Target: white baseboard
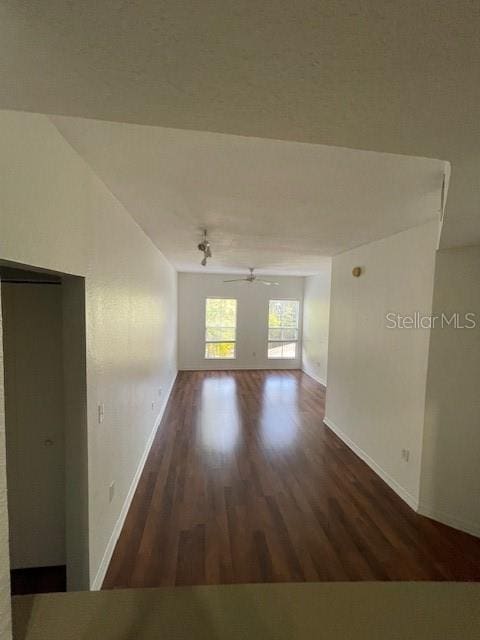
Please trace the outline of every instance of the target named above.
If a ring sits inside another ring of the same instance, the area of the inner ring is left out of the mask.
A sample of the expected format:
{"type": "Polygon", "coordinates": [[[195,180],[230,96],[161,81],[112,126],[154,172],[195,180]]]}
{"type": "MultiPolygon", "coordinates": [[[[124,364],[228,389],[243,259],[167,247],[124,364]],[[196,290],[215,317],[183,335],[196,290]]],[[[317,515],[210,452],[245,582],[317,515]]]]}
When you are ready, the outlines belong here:
{"type": "Polygon", "coordinates": [[[207,371],[250,371],[273,370],[301,370],[300,363],[295,363],[291,364],[285,363],[280,359],[274,359],[272,364],[244,366],[217,364],[214,360],[212,365],[206,365],[200,364],[196,367],[186,366],[179,366],[178,371],[186,372],[207,371]]]}
{"type": "Polygon", "coordinates": [[[303,366],[302,367],[302,371],[307,375],[326,388],[327,387],[327,383],[326,379],[321,378],[313,373],[311,370],[303,366]]]}
{"type": "Polygon", "coordinates": [[[332,421],[325,416],[324,423],[329,428],[373,470],[414,510],[420,514],[474,536],[480,537],[480,526],[476,523],[464,520],[436,508],[424,502],[418,500],[407,491],[379,465],[362,449],[355,443],[332,421]]]}
{"type": "Polygon", "coordinates": [[[362,449],[354,442],[332,421],[325,416],[324,423],[357,455],[400,497],[414,510],[418,512],[418,500],[405,489],[379,465],[362,449]]]}
{"type": "Polygon", "coordinates": [[[101,588],[117,542],[122,529],[145,464],[159,426],[163,417],[177,374],[175,374],[163,398],[163,404],[155,420],[154,425],[146,443],[144,451],[138,465],[123,505],[109,540],[96,575],[91,584],[91,590],[100,590],[101,588]]]}
{"type": "Polygon", "coordinates": [[[418,512],[422,515],[469,534],[480,538],[480,526],[477,524],[470,521],[466,521],[436,508],[421,501],[418,510],[418,512]]]}

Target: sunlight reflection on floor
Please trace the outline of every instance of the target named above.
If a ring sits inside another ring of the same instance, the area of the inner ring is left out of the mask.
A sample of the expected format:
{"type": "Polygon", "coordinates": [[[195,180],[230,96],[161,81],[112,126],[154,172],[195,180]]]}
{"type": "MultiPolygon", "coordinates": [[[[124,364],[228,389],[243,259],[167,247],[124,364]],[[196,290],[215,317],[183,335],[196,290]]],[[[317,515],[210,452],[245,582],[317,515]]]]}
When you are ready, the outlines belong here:
{"type": "Polygon", "coordinates": [[[240,419],[237,398],[237,389],[236,380],[232,377],[223,377],[203,380],[201,396],[201,412],[199,426],[202,445],[205,450],[220,453],[233,453],[237,447],[240,431],[240,419]]]}

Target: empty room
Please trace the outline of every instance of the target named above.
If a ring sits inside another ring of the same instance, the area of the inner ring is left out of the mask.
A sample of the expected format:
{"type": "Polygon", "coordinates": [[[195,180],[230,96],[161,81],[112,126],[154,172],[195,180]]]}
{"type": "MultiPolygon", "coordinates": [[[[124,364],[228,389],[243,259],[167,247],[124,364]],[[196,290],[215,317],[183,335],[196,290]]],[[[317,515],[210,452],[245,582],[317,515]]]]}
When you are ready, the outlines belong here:
{"type": "Polygon", "coordinates": [[[480,406],[477,393],[480,370],[480,169],[478,8],[468,3],[281,3],[277,5],[176,2],[74,5],[55,1],[45,6],[8,2],[4,9],[0,98],[0,291],[1,295],[0,636],[8,640],[55,638],[387,638],[474,639],[480,634],[480,406]]]}

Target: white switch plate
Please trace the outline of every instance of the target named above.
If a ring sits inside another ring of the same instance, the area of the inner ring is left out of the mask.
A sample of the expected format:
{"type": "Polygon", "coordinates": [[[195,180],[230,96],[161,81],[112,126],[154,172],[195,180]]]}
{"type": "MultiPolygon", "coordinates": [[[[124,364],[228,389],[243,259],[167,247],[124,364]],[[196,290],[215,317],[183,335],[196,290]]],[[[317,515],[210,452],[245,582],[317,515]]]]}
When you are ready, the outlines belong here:
{"type": "Polygon", "coordinates": [[[99,404],[98,405],[98,422],[99,424],[103,423],[104,419],[104,413],[105,415],[104,409],[104,405],[105,404],[101,403],[99,404]]]}

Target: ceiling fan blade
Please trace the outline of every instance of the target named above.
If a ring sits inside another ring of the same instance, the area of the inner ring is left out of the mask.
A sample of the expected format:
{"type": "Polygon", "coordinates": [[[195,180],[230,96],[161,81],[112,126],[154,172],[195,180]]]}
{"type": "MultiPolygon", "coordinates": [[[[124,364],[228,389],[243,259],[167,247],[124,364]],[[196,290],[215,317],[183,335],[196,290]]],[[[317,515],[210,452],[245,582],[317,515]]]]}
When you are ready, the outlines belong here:
{"type": "Polygon", "coordinates": [[[244,278],[240,279],[225,280],[223,281],[224,283],[239,282],[243,282],[248,281],[244,278]]]}

